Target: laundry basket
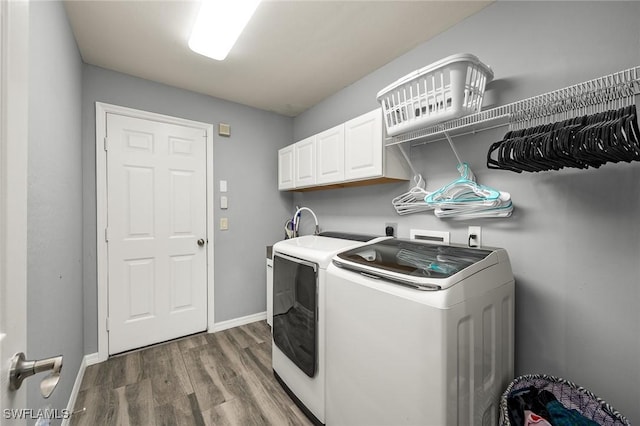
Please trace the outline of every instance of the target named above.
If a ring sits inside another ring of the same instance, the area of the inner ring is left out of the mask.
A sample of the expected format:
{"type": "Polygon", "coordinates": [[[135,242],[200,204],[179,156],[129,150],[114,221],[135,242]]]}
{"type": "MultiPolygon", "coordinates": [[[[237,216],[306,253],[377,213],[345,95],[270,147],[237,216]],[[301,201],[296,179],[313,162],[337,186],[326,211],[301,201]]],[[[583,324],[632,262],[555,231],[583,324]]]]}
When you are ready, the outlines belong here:
{"type": "Polygon", "coordinates": [[[384,120],[388,135],[393,136],[433,124],[480,111],[486,85],[493,77],[493,71],[472,54],[457,54],[445,58],[430,65],[408,74],[380,91],[376,97],[382,107],[384,120]]]}
{"type": "Polygon", "coordinates": [[[627,419],[611,406],[588,390],[564,379],[547,375],[532,374],[521,376],[512,381],[502,395],[500,406],[500,426],[519,426],[511,424],[508,412],[507,399],[519,390],[534,386],[539,390],[546,390],[552,393],[560,403],[568,409],[575,409],[583,416],[601,425],[612,426],[631,426],[627,419]]]}

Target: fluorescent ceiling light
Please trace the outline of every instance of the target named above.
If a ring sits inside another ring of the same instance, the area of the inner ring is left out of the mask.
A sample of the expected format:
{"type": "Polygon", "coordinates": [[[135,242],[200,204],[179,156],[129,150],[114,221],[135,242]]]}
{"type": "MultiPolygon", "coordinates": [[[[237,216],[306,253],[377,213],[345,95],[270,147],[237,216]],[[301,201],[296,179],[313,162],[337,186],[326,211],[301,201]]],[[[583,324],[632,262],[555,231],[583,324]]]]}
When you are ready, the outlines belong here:
{"type": "Polygon", "coordinates": [[[261,0],[203,0],[189,41],[189,48],[197,53],[218,60],[224,60],[233,46],[258,6],[261,0]]]}

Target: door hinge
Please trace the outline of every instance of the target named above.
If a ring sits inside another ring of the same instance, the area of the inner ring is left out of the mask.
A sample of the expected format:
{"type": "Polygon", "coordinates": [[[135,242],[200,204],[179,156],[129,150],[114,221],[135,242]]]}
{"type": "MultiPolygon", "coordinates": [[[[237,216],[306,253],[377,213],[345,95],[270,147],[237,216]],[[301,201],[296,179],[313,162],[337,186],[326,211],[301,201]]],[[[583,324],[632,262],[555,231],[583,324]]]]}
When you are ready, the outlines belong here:
{"type": "Polygon", "coordinates": [[[108,151],[108,139],[109,138],[105,137],[103,142],[103,146],[105,151],[108,151]]]}
{"type": "Polygon", "coordinates": [[[110,331],[110,319],[108,316],[106,319],[106,330],[107,332],[110,331]]]}
{"type": "Polygon", "coordinates": [[[104,233],[105,242],[108,242],[109,241],[108,228],[109,227],[105,228],[105,235],[104,233]]]}

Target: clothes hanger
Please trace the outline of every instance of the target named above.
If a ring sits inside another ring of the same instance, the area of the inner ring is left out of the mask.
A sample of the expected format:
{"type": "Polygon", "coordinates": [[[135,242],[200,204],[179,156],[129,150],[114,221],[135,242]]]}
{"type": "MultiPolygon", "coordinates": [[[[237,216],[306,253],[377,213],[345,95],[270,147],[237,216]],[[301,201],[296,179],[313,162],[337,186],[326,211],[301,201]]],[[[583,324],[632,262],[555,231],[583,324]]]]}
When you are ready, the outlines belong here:
{"type": "Polygon", "coordinates": [[[513,206],[509,192],[500,192],[499,202],[494,202],[494,206],[488,205],[481,208],[476,205],[472,206],[459,206],[449,205],[445,207],[439,207],[434,210],[434,214],[438,217],[443,218],[466,219],[489,217],[509,217],[513,211],[513,206]]]}
{"type": "Polygon", "coordinates": [[[398,215],[403,215],[425,211],[434,209],[434,208],[425,203],[424,198],[431,193],[425,189],[426,183],[421,174],[415,174],[414,179],[415,185],[406,192],[392,199],[392,203],[398,215]]]}
{"type": "Polygon", "coordinates": [[[482,218],[501,218],[510,217],[513,212],[513,205],[509,204],[508,206],[492,208],[488,208],[484,210],[478,210],[470,212],[461,212],[453,210],[444,209],[438,208],[433,211],[437,218],[449,218],[459,220],[482,218]]]}
{"type": "Polygon", "coordinates": [[[469,168],[468,163],[462,163],[458,165],[458,170],[461,174],[461,177],[433,192],[425,198],[425,201],[430,204],[475,201],[491,201],[497,199],[500,195],[499,191],[493,189],[476,183],[475,178],[469,168]]]}
{"type": "Polygon", "coordinates": [[[480,217],[506,217],[513,209],[510,198],[510,194],[498,191],[492,188],[477,183],[467,163],[460,163],[457,167],[461,177],[435,191],[425,198],[425,202],[435,207],[435,213],[437,217],[453,217],[457,218],[480,217]],[[482,212],[484,214],[476,216],[482,212]]]}
{"type": "Polygon", "coordinates": [[[614,132],[612,136],[614,147],[623,158],[623,161],[627,162],[640,160],[640,148],[636,130],[637,126],[637,116],[635,111],[635,107],[632,104],[621,109],[620,117],[616,124],[614,132]]]}

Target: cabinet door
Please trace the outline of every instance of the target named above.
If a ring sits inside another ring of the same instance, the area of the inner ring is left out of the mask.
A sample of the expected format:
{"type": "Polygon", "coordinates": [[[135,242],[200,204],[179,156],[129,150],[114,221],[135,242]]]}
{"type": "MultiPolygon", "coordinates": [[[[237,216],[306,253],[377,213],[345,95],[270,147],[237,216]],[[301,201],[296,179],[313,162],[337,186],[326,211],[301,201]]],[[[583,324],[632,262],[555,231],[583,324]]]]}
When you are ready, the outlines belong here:
{"type": "Polygon", "coordinates": [[[344,181],[344,123],[321,133],[316,136],[316,184],[322,184],[344,181]]]}
{"type": "Polygon", "coordinates": [[[294,189],[294,145],[290,145],[284,148],[283,148],[278,151],[278,190],[294,189]]]}
{"type": "Polygon", "coordinates": [[[382,121],[381,110],[378,109],[351,120],[345,123],[345,180],[359,179],[380,176],[383,174],[383,144],[382,121]]]}
{"type": "Polygon", "coordinates": [[[315,146],[315,135],[306,139],[300,141],[295,144],[295,158],[294,163],[295,167],[294,180],[296,188],[314,185],[316,182],[315,146]]]}

